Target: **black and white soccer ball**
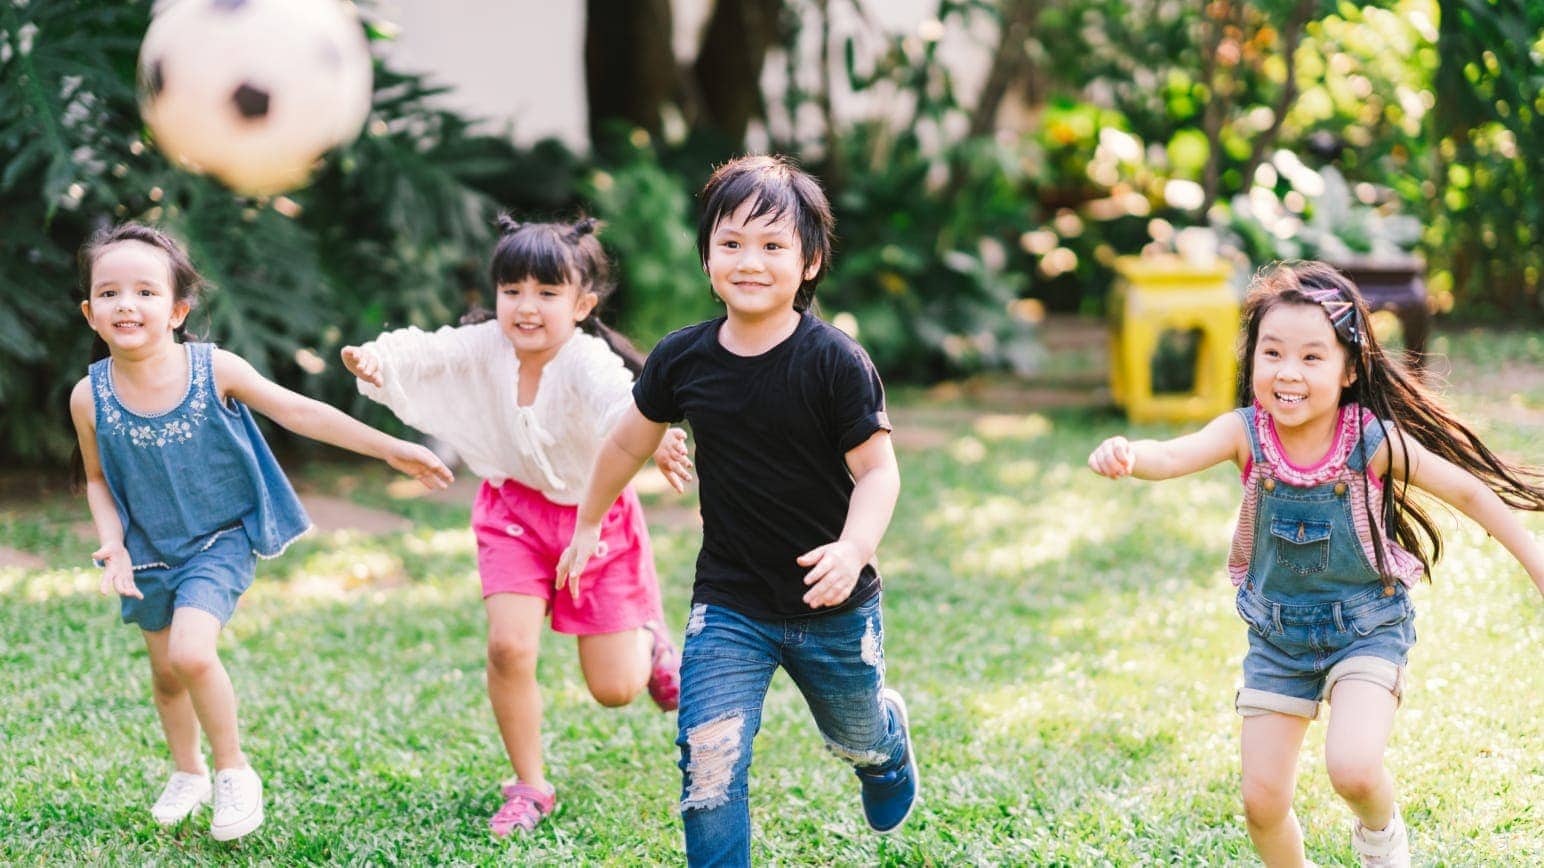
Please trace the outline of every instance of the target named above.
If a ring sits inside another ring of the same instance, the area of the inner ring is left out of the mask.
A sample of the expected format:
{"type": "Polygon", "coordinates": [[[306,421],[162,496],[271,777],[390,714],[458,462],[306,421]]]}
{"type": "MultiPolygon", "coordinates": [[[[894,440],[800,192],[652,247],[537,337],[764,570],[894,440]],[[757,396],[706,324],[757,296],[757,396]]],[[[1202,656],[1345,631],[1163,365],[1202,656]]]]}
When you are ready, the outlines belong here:
{"type": "Polygon", "coordinates": [[[338,0],[162,0],[157,6],[139,53],[140,109],[160,148],[173,160],[194,171],[212,173],[237,192],[266,196],[303,185],[317,159],[328,149],[356,138],[370,109],[373,69],[365,35],[351,4],[338,0]]]}

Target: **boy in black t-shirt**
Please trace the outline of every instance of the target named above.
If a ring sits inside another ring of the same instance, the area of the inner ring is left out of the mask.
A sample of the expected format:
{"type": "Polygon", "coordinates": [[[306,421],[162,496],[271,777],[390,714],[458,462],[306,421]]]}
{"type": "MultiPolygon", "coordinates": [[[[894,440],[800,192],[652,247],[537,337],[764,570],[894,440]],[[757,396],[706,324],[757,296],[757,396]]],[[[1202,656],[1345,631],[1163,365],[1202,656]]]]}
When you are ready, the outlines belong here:
{"type": "Polygon", "coordinates": [[[903,700],[884,685],[880,580],[872,562],[900,489],[881,381],[860,345],[808,311],[831,257],[832,218],[829,203],[816,181],[781,157],[744,157],[718,168],[705,187],[697,245],[714,294],[727,308],[727,316],[676,331],[655,346],[634,389],[635,406],[616,425],[599,453],[571,543],[558,568],[558,584],[579,593],[578,578],[597,546],[599,524],[607,506],[657,446],[669,423],[688,419],[696,442],[704,532],[683,655],[678,736],[683,774],[682,810],[689,864],[750,864],[747,770],[768,684],[778,666],[785,668],[806,699],[830,751],[855,767],[870,827],[886,834],[904,822],[918,794],[918,776],[903,700]]]}

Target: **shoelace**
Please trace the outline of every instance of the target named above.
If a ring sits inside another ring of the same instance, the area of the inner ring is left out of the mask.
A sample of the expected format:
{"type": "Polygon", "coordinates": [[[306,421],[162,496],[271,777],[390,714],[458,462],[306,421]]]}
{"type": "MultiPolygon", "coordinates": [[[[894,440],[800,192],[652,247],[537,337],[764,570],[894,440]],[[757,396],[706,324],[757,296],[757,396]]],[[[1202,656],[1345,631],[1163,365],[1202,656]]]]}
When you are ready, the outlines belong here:
{"type": "Polygon", "coordinates": [[[905,765],[885,771],[870,771],[866,769],[858,769],[857,773],[865,780],[880,784],[893,784],[900,781],[906,771],[905,765]]]}
{"type": "Polygon", "coordinates": [[[191,797],[197,778],[179,775],[174,777],[169,786],[158,801],[160,805],[169,806],[191,797]]]}
{"type": "Polygon", "coordinates": [[[215,781],[216,787],[216,805],[222,808],[231,808],[239,810],[243,809],[237,798],[238,789],[235,775],[228,776],[218,776],[215,781]]]}

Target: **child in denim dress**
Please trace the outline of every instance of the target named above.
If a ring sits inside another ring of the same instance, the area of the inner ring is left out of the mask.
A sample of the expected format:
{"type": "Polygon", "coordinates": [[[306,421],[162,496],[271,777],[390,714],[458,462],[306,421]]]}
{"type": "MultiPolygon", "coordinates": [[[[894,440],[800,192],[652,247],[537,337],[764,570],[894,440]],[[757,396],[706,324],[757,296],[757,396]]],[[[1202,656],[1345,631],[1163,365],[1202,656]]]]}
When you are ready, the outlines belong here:
{"type": "Polygon", "coordinates": [[[1544,594],[1544,552],[1507,507],[1544,511],[1544,487],[1538,471],[1502,461],[1382,350],[1369,329],[1365,303],[1350,280],[1323,262],[1296,262],[1276,266],[1257,277],[1246,304],[1240,385],[1242,408],[1216,419],[1198,432],[1167,441],[1107,439],[1089,456],[1090,467],[1100,475],[1158,480],[1190,474],[1230,459],[1241,467],[1245,494],[1228,561],[1239,613],[1249,628],[1249,648],[1235,705],[1243,720],[1241,756],[1246,820],[1252,841],[1266,865],[1304,863],[1302,833],[1291,807],[1298,750],[1322,699],[1332,704],[1325,758],[1332,784],[1354,813],[1352,847],[1365,865],[1409,865],[1408,837],[1382,757],[1402,694],[1407,653],[1416,639],[1409,590],[1440,555],[1440,534],[1407,490],[1411,484],[1460,509],[1506,546],[1544,594]]]}
{"type": "Polygon", "coordinates": [[[80,446],[88,503],[100,546],[92,556],[103,568],[101,592],[120,594],[122,621],[140,626],[150,655],[155,703],[176,768],[150,812],[159,823],[173,825],[213,798],[212,836],[218,840],[236,839],[256,829],[263,821],[262,784],[240,748],[234,689],[215,649],[218,634],[253,578],[256,557],[275,557],[311,524],[256,426],[249,405],[297,433],[379,458],[435,489],[449,484],[450,472],[427,448],[384,435],[331,408],[269,382],[243,360],[209,344],[178,341],[184,320],[197,300],[201,279],[177,244],[159,230],[131,223],[98,231],[81,249],[82,314],[109,351],[72,390],[70,407],[80,446]],[[215,768],[213,786],[199,748],[200,730],[209,736],[215,768]]]}
{"type": "Polygon", "coordinates": [[[559,582],[575,581],[596,548],[604,509],[658,443],[670,422],[688,419],[696,439],[704,527],[683,654],[678,734],[687,861],[693,865],[747,865],[750,859],[749,765],[766,693],[775,670],[784,668],[803,694],[830,751],[856,770],[866,821],[881,834],[895,830],[911,812],[919,785],[904,701],[885,686],[880,581],[873,559],[898,497],[899,481],[881,383],[862,347],[812,313],[813,293],[831,258],[832,212],[817,182],[779,156],[736,159],[718,169],[704,188],[697,246],[714,295],[726,305],[728,315],[674,332],[655,346],[633,391],[633,402],[599,453],[568,549],[559,568],[559,582]]]}

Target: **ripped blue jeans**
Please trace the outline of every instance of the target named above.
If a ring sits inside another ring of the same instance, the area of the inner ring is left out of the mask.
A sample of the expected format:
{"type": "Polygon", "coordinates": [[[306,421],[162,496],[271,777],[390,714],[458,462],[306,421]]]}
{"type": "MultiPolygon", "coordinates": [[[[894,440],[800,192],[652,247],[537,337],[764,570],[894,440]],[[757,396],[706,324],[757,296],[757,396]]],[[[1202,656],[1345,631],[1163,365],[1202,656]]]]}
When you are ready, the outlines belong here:
{"type": "MultiPolygon", "coordinates": [[[[849,611],[773,621],[756,620],[719,606],[695,604],[688,622],[682,660],[678,739],[683,782],[681,805],[689,866],[749,866],[751,833],[747,783],[754,737],[759,729],[764,699],[775,670],[782,665],[802,693],[830,752],[854,767],[887,769],[904,761],[904,738],[880,699],[884,673],[880,595],[849,611]]],[[[855,811],[858,788],[853,786],[855,811]]]]}

